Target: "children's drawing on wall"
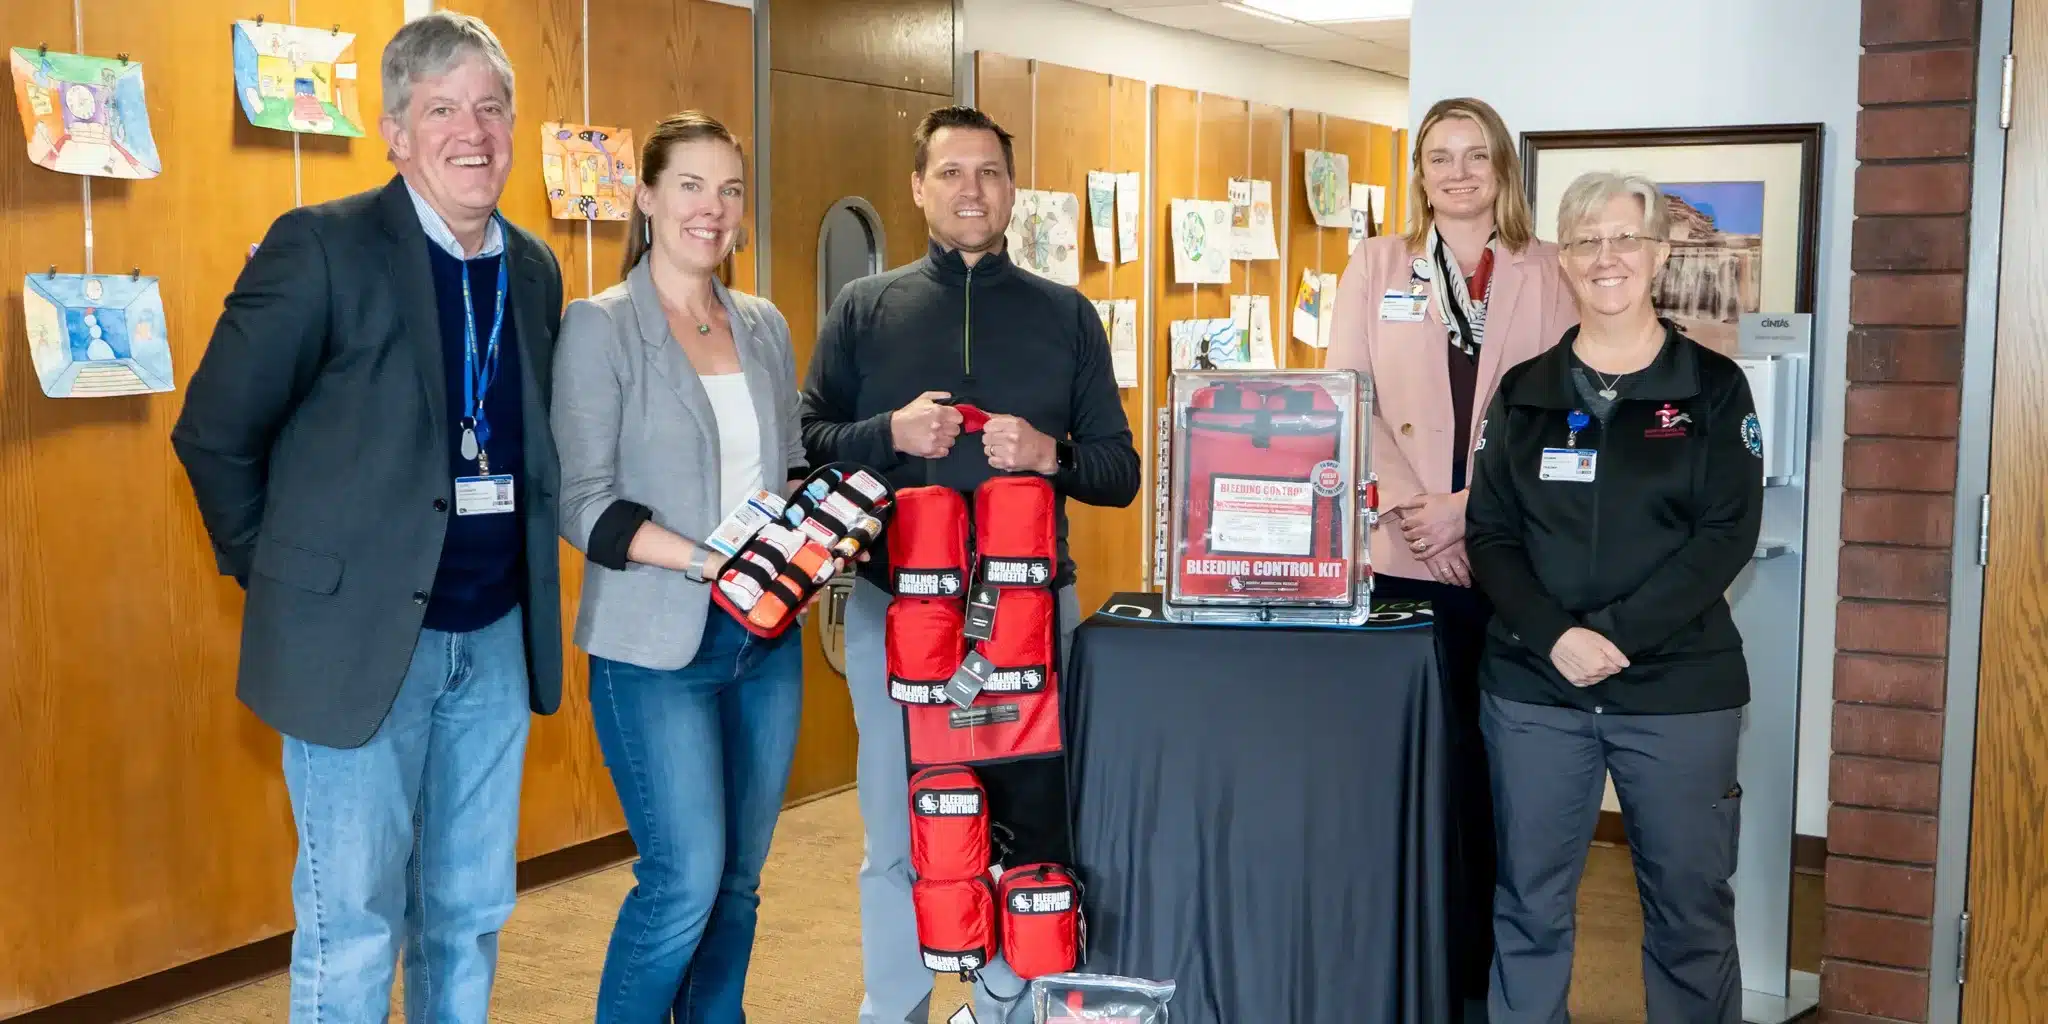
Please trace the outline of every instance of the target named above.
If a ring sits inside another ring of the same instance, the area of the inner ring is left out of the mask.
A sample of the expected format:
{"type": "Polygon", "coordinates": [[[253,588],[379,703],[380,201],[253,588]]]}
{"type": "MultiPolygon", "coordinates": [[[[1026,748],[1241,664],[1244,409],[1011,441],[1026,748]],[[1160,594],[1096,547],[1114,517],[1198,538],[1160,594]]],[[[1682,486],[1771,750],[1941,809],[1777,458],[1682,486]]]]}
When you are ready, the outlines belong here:
{"type": "Polygon", "coordinates": [[[1168,324],[1172,369],[1219,369],[1252,368],[1252,359],[1243,329],[1231,317],[1172,321],[1168,324]]]}
{"type": "Polygon", "coordinates": [[[1137,342],[1138,317],[1135,299],[1112,299],[1113,311],[1110,334],[1113,373],[1119,389],[1137,387],[1139,370],[1137,342]]]}
{"type": "Polygon", "coordinates": [[[10,63],[29,156],[36,165],[62,173],[129,179],[152,179],[162,172],[161,158],[151,132],[145,100],[142,67],[139,62],[53,52],[39,48],[19,47],[12,49],[10,63]]]}
{"type": "Polygon", "coordinates": [[[1310,211],[1317,226],[1327,228],[1350,228],[1350,186],[1348,154],[1309,150],[1304,152],[1304,176],[1310,211]]]}
{"type": "Polygon", "coordinates": [[[1231,295],[1232,321],[1244,342],[1247,367],[1253,369],[1276,369],[1276,356],[1272,336],[1271,301],[1269,295],[1231,295]]]}
{"type": "Polygon", "coordinates": [[[1353,182],[1350,187],[1351,228],[1348,244],[1353,248],[1364,238],[1377,236],[1385,231],[1386,205],[1386,187],[1353,182]]]}
{"type": "Polygon", "coordinates": [[[1116,177],[1116,210],[1119,250],[1122,262],[1128,263],[1140,259],[1142,255],[1139,244],[1139,225],[1142,214],[1141,181],[1141,172],[1121,172],[1116,177]]]}
{"type": "Polygon", "coordinates": [[[1230,280],[1229,248],[1231,237],[1231,204],[1226,201],[1174,199],[1170,205],[1176,284],[1227,284],[1230,280]]]}
{"type": "Polygon", "coordinates": [[[1232,210],[1232,236],[1229,257],[1234,260],[1272,260],[1278,258],[1277,239],[1273,221],[1271,181],[1232,178],[1227,184],[1232,210]]]}
{"type": "Polygon", "coordinates": [[[1765,184],[1760,181],[1662,183],[1671,224],[1669,262],[1657,282],[1655,300],[1658,310],[1698,342],[1723,352],[1735,350],[1741,314],[1760,312],[1765,184]]]}
{"type": "Polygon", "coordinates": [[[172,391],[175,386],[158,277],[120,275],[29,274],[24,279],[24,309],[31,360],[45,395],[53,398],[122,396],[172,391]]]}
{"type": "Polygon", "coordinates": [[[1291,337],[1295,340],[1313,347],[1323,347],[1319,340],[1324,336],[1319,329],[1321,316],[1322,296],[1322,276],[1313,268],[1305,268],[1293,307],[1291,337]]]}
{"type": "Polygon", "coordinates": [[[1098,259],[1113,264],[1117,262],[1116,193],[1117,175],[1104,171],[1089,171],[1087,180],[1090,226],[1098,259]]]}
{"type": "Polygon", "coordinates": [[[267,22],[238,20],[232,27],[233,67],[236,92],[248,121],[254,126],[287,132],[358,137],[365,135],[353,33],[267,22]]]}
{"type": "Polygon", "coordinates": [[[1079,244],[1080,200],[1071,193],[1020,189],[1016,194],[1011,220],[1006,232],[1006,245],[1016,265],[1062,284],[1079,285],[1079,244]]]}
{"type": "Polygon", "coordinates": [[[630,129],[554,122],[542,123],[542,171],[553,220],[623,221],[630,219],[637,178],[637,153],[630,129]]]}

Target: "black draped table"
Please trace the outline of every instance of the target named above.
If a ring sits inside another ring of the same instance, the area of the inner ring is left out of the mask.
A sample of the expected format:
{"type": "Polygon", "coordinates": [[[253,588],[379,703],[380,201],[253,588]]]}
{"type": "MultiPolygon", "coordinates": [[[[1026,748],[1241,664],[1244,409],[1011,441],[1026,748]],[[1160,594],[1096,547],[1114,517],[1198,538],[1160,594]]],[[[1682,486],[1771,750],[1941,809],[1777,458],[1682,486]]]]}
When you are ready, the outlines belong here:
{"type": "Polygon", "coordinates": [[[1447,943],[1450,827],[1447,714],[1428,606],[1391,605],[1357,630],[1177,625],[1162,621],[1158,594],[1114,597],[1077,630],[1064,689],[1076,863],[1082,874],[1090,934],[1088,972],[1175,981],[1173,1024],[1441,1024],[1454,1019],[1447,943]]]}

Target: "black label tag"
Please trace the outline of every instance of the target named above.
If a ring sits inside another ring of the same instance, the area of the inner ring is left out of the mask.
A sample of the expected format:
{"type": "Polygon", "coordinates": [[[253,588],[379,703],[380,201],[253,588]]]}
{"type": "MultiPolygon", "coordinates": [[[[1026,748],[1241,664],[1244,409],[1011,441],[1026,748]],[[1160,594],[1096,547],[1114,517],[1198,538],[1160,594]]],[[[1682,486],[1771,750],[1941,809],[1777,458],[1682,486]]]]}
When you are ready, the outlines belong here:
{"type": "Polygon", "coordinates": [[[982,561],[981,574],[984,583],[1000,586],[1043,587],[1050,583],[1052,576],[1052,565],[1050,561],[1041,559],[988,557],[982,561]]]}
{"type": "Polygon", "coordinates": [[[1030,915],[1062,914],[1072,911],[1074,904],[1074,892],[1071,888],[1063,887],[1032,889],[1013,889],[1009,897],[1008,908],[1012,913],[1030,915]]]}
{"type": "Polygon", "coordinates": [[[976,588],[968,607],[963,634],[970,640],[985,641],[992,639],[993,630],[1000,591],[994,587],[984,585],[976,588]]]}
{"type": "Polygon", "coordinates": [[[988,676],[983,692],[996,693],[1037,693],[1045,690],[1048,673],[1042,666],[994,669],[988,676]]]}
{"type": "Polygon", "coordinates": [[[948,817],[975,817],[981,814],[981,794],[975,790],[921,790],[916,794],[914,807],[920,816],[948,817]]]}
{"type": "Polygon", "coordinates": [[[931,570],[897,569],[894,574],[894,588],[897,596],[914,597],[955,597],[963,591],[961,573],[953,569],[931,570]]]}
{"type": "Polygon", "coordinates": [[[993,669],[992,664],[977,652],[970,652],[945,687],[944,697],[963,708],[970,706],[986,684],[988,675],[993,669]]]}
{"type": "Polygon", "coordinates": [[[1004,704],[978,707],[949,709],[949,727],[955,729],[971,728],[993,724],[1003,724],[1016,722],[1020,716],[1019,707],[1014,704],[1004,704]]]}

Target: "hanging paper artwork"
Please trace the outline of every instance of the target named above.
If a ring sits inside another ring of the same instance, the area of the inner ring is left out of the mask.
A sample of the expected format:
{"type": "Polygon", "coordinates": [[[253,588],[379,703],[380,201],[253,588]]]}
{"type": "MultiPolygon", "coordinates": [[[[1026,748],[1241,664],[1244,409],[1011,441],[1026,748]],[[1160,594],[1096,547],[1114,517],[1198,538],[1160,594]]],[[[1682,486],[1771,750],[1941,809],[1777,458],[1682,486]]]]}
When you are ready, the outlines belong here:
{"type": "Polygon", "coordinates": [[[1097,256],[1105,262],[1113,264],[1117,262],[1116,199],[1117,174],[1101,171],[1089,171],[1088,176],[1089,217],[1097,256]]]}
{"type": "Polygon", "coordinates": [[[124,275],[28,274],[24,279],[24,310],[31,360],[44,394],[52,398],[121,396],[173,391],[175,387],[159,278],[124,275]]]}
{"type": "Polygon", "coordinates": [[[1061,284],[1076,286],[1080,280],[1079,228],[1081,213],[1079,199],[1071,193],[1034,190],[1018,190],[1006,233],[1006,245],[1015,264],[1061,284]]]}
{"type": "Polygon", "coordinates": [[[1250,179],[1229,179],[1228,189],[1232,210],[1232,234],[1230,255],[1233,260],[1278,260],[1277,240],[1273,221],[1271,181],[1250,179]]]}
{"type": "Polygon", "coordinates": [[[1140,219],[1142,215],[1141,172],[1123,172],[1116,175],[1116,214],[1119,248],[1121,262],[1128,263],[1140,259],[1142,255],[1138,240],[1140,219]]]}
{"type": "Polygon", "coordinates": [[[1385,186],[1355,183],[1350,185],[1351,225],[1349,244],[1354,248],[1359,241],[1367,237],[1373,237],[1384,231],[1387,211],[1385,186]]]}
{"type": "Polygon", "coordinates": [[[631,129],[555,122],[542,123],[542,172],[553,220],[622,221],[629,220],[638,181],[637,154],[631,129]]]}
{"type": "Polygon", "coordinates": [[[1264,295],[1232,295],[1231,300],[1232,322],[1244,339],[1248,369],[1277,369],[1271,329],[1271,297],[1264,295]]]}
{"type": "Polygon", "coordinates": [[[1330,345],[1332,328],[1334,323],[1334,314],[1338,300],[1339,275],[1326,273],[1320,275],[1320,287],[1319,314],[1317,322],[1317,338],[1314,344],[1316,348],[1327,349],[1330,345]]]}
{"type": "Polygon", "coordinates": [[[1304,153],[1304,176],[1310,211],[1317,226],[1327,228],[1348,228],[1350,224],[1350,187],[1348,154],[1309,150],[1304,153]]]}
{"type": "Polygon", "coordinates": [[[61,173],[127,179],[152,179],[162,172],[162,160],[152,136],[145,99],[141,63],[18,47],[12,50],[10,63],[30,160],[37,165],[61,173]]]}
{"type": "Polygon", "coordinates": [[[257,127],[299,133],[362,138],[366,133],[360,110],[359,68],[354,53],[355,34],[326,29],[244,20],[232,24],[233,70],[236,92],[247,120],[257,127]]]}
{"type": "Polygon", "coordinates": [[[1134,388],[1139,382],[1138,348],[1137,344],[1138,322],[1136,299],[1117,299],[1112,301],[1114,308],[1110,336],[1113,374],[1119,388],[1134,388]]]}
{"type": "Polygon", "coordinates": [[[1172,321],[1169,325],[1169,334],[1172,368],[1176,370],[1200,369],[1204,370],[1250,368],[1252,360],[1243,330],[1231,317],[1172,321]]]}
{"type": "Polygon", "coordinates": [[[1293,340],[1318,348],[1319,324],[1322,295],[1322,276],[1313,268],[1308,268],[1303,271],[1302,279],[1294,305],[1291,323],[1293,340]]]}
{"type": "Polygon", "coordinates": [[[1175,199],[1170,204],[1175,271],[1174,280],[1176,284],[1227,284],[1230,279],[1229,245],[1231,234],[1231,204],[1226,201],[1175,199]]]}

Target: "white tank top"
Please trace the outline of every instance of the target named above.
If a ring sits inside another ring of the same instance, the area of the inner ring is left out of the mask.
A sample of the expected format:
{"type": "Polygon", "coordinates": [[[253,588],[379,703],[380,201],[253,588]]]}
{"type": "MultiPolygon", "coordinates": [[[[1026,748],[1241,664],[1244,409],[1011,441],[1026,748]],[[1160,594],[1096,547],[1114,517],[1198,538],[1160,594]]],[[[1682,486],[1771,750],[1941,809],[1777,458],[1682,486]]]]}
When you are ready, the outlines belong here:
{"type": "Polygon", "coordinates": [[[745,375],[741,373],[700,376],[709,397],[717,425],[719,445],[721,491],[715,513],[721,520],[763,484],[762,454],[759,420],[745,375]]]}

